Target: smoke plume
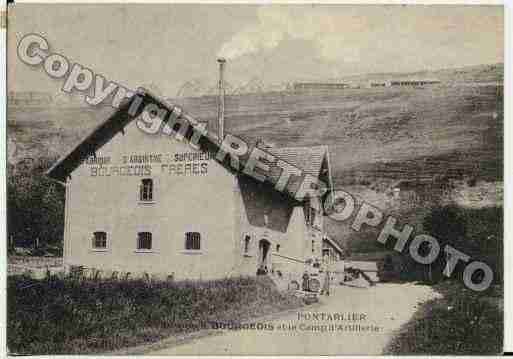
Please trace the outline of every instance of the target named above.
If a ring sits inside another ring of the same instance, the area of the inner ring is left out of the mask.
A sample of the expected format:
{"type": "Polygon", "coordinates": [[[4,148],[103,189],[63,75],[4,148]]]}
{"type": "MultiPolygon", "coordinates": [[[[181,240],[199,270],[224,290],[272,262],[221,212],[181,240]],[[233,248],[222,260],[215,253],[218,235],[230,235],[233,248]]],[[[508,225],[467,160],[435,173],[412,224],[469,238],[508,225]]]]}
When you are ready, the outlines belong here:
{"type": "Polygon", "coordinates": [[[311,41],[317,50],[317,55],[324,58],[334,60],[341,56],[354,57],[355,53],[350,53],[341,46],[344,38],[340,30],[359,31],[365,24],[361,18],[353,17],[349,8],[342,14],[339,10],[336,16],[328,9],[323,7],[289,6],[263,6],[258,9],[257,21],[247,26],[233,36],[228,42],[224,43],[217,56],[232,60],[245,55],[261,51],[275,49],[284,39],[295,39],[311,41]]]}
{"type": "Polygon", "coordinates": [[[407,6],[303,5],[265,5],[258,8],[256,21],[250,23],[222,45],[218,55],[232,60],[242,56],[276,48],[285,40],[301,40],[310,42],[315,52],[307,55],[337,63],[360,63],[371,62],[380,63],[385,59],[392,59],[396,62],[403,62],[397,67],[402,68],[413,60],[420,61],[417,67],[427,64],[440,63],[447,65],[460,61],[461,56],[469,58],[488,51],[491,64],[501,57],[503,33],[501,23],[502,13],[491,7],[407,6]],[[455,49],[463,46],[461,53],[455,57],[455,49]]]}

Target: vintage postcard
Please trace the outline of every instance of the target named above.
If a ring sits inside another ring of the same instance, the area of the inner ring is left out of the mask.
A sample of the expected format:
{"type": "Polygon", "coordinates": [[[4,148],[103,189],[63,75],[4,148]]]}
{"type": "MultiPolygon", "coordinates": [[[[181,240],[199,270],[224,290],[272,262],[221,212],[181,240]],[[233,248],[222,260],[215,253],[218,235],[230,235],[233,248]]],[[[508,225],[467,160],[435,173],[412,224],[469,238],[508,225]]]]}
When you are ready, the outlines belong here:
{"type": "Polygon", "coordinates": [[[497,5],[187,4],[17,4],[10,4],[7,16],[8,52],[7,187],[8,213],[7,342],[9,354],[40,355],[69,354],[120,355],[274,355],[497,354],[503,351],[503,143],[504,8],[497,5]]]}

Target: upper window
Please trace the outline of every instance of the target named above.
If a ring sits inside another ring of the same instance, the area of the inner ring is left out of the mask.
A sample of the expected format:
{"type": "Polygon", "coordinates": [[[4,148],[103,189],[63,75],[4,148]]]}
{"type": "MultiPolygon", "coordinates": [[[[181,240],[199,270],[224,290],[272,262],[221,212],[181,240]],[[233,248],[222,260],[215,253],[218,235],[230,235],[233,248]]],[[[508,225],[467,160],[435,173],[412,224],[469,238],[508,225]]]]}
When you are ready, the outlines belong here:
{"type": "Polygon", "coordinates": [[[152,233],[148,232],[139,232],[138,234],[137,247],[138,250],[151,250],[152,248],[152,233]]]}
{"type": "Polygon", "coordinates": [[[321,214],[316,208],[309,205],[305,205],[305,218],[307,225],[320,229],[322,224],[321,220],[322,220],[321,214]]]}
{"type": "Polygon", "coordinates": [[[188,232],[186,233],[185,244],[185,249],[188,250],[200,250],[201,248],[201,236],[199,232],[188,232]]]}
{"type": "Polygon", "coordinates": [[[141,180],[140,189],[140,201],[153,201],[153,180],[148,178],[141,180]]]}
{"type": "Polygon", "coordinates": [[[93,233],[92,246],[95,249],[106,249],[107,247],[107,236],[106,232],[101,231],[97,231],[93,233]]]}
{"type": "Polygon", "coordinates": [[[311,226],[314,224],[316,215],[316,209],[312,206],[311,201],[306,201],[304,205],[304,209],[305,219],[306,223],[311,226]]]}
{"type": "Polygon", "coordinates": [[[313,225],[315,224],[316,216],[316,209],[312,207],[310,207],[310,225],[314,226],[313,225]]]}

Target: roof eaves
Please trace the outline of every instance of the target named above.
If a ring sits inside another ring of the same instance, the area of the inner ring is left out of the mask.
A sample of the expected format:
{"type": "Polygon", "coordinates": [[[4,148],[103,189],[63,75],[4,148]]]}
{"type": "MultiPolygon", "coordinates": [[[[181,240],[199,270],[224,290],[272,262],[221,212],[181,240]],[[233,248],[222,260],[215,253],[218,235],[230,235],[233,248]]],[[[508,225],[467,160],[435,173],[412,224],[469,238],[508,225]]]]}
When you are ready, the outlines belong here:
{"type": "Polygon", "coordinates": [[[343,251],[341,247],[332,239],[327,235],[323,237],[326,241],[332,245],[340,254],[343,254],[343,251]]]}

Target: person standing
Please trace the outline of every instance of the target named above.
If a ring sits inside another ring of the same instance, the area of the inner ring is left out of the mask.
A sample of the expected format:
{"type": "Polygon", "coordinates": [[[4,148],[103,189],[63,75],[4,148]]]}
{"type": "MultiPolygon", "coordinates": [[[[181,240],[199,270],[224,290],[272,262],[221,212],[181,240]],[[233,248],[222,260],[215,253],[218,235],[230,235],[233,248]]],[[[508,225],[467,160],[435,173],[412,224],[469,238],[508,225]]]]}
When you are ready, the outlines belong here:
{"type": "Polygon", "coordinates": [[[322,263],[322,270],[324,274],[323,289],[322,287],[321,294],[328,296],[330,295],[330,278],[331,274],[330,261],[329,255],[325,255],[323,258],[322,263]]]}
{"type": "Polygon", "coordinates": [[[308,271],[305,271],[302,277],[302,287],[303,291],[309,291],[309,276],[307,272],[308,271]]]}

